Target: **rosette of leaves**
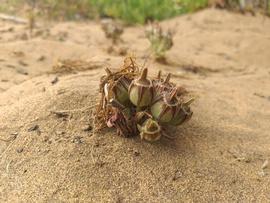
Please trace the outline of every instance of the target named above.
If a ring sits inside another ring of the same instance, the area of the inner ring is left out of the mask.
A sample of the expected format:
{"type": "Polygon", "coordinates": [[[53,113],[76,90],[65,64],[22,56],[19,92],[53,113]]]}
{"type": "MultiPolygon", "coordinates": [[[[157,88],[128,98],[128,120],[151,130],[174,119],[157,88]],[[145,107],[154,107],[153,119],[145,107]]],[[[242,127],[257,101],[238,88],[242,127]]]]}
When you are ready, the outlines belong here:
{"type": "Polygon", "coordinates": [[[97,109],[96,114],[97,123],[101,123],[108,127],[112,127],[116,128],[119,135],[126,137],[140,135],[141,139],[148,141],[157,141],[163,136],[168,136],[164,132],[171,126],[178,126],[189,120],[192,116],[192,112],[190,106],[194,99],[187,99],[184,95],[185,91],[181,87],[177,87],[174,83],[170,82],[170,73],[163,79],[160,71],[157,78],[150,79],[148,76],[148,69],[146,68],[140,70],[136,64],[133,58],[127,58],[123,67],[120,71],[114,72],[108,69],[107,70],[107,75],[101,78],[101,83],[100,87],[101,97],[100,103],[97,109]]]}
{"type": "Polygon", "coordinates": [[[173,35],[171,31],[169,30],[163,30],[160,25],[156,23],[157,24],[153,24],[147,27],[145,31],[146,38],[149,40],[150,44],[150,48],[156,60],[158,60],[165,59],[165,55],[166,51],[170,50],[173,45],[173,35]]]}

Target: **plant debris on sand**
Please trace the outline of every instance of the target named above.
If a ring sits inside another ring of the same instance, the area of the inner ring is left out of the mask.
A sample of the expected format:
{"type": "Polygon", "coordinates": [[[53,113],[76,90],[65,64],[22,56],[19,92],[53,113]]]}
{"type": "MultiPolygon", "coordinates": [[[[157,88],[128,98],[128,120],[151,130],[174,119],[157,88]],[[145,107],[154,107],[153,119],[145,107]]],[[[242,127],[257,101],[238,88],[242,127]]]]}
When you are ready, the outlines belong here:
{"type": "Polygon", "coordinates": [[[83,71],[100,68],[101,66],[102,68],[103,64],[104,63],[95,61],[91,61],[75,60],[65,59],[63,60],[59,60],[53,65],[52,70],[53,68],[52,72],[57,73],[65,73],[72,72],[83,71]]]}
{"type": "Polygon", "coordinates": [[[101,98],[96,110],[96,122],[98,129],[106,127],[115,127],[119,136],[129,137],[134,136],[139,134],[142,140],[153,141],[159,140],[162,136],[171,137],[167,132],[167,126],[177,126],[189,120],[193,114],[189,106],[193,102],[194,98],[189,98],[185,89],[181,87],[177,87],[174,83],[170,82],[170,74],[168,74],[164,80],[161,76],[160,70],[156,78],[152,79],[147,79],[148,68],[140,69],[133,57],[127,57],[124,61],[123,67],[118,72],[112,72],[110,69],[106,68],[107,75],[103,76],[100,83],[100,90],[101,98]]]}

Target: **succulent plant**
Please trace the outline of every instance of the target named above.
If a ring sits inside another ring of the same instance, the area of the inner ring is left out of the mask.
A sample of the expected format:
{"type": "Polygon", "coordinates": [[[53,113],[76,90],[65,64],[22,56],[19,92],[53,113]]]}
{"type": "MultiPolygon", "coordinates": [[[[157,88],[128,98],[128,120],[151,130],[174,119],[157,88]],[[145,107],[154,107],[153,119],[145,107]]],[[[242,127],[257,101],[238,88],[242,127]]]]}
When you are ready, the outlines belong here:
{"type": "Polygon", "coordinates": [[[130,61],[126,59],[123,68],[119,71],[113,72],[108,69],[106,71],[108,75],[101,78],[100,91],[102,95],[100,103],[97,109],[97,114],[96,118],[98,123],[104,123],[109,127],[115,127],[121,136],[128,137],[135,135],[139,135],[143,140],[150,141],[157,141],[163,136],[170,138],[174,137],[165,133],[169,126],[177,126],[189,120],[192,116],[190,105],[195,99],[186,100],[186,90],[182,87],[178,87],[173,83],[170,80],[171,75],[169,74],[163,79],[160,71],[155,79],[148,79],[147,76],[148,71],[145,67],[141,72],[132,58],[130,58],[130,61]]]}
{"type": "Polygon", "coordinates": [[[165,52],[169,50],[173,45],[173,35],[171,31],[170,30],[164,31],[159,24],[156,23],[151,25],[145,30],[146,37],[149,41],[151,45],[150,47],[156,59],[160,59],[165,57],[165,52]]]}
{"type": "Polygon", "coordinates": [[[120,39],[121,34],[122,36],[123,31],[123,27],[120,23],[115,21],[111,19],[104,19],[101,21],[101,25],[106,37],[112,40],[113,44],[117,43],[120,39]]]}
{"type": "Polygon", "coordinates": [[[135,106],[140,107],[144,107],[150,105],[152,101],[153,97],[153,88],[152,81],[147,79],[147,73],[148,71],[146,67],[141,73],[140,77],[136,79],[134,79],[129,88],[129,96],[130,100],[135,106]]]}

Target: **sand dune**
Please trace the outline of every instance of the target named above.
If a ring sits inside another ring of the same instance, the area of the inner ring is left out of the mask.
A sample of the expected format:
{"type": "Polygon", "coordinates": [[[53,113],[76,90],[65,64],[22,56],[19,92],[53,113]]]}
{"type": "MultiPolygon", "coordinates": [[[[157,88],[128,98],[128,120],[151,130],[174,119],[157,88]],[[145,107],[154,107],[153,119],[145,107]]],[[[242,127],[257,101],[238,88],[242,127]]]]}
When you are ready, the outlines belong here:
{"type": "MultiPolygon", "coordinates": [[[[93,106],[98,96],[99,77],[104,73],[103,68],[107,66],[114,68],[120,67],[125,57],[108,54],[106,50],[109,44],[98,24],[93,22],[79,23],[72,22],[47,24],[35,31],[37,35],[30,39],[24,39],[27,30],[24,26],[0,21],[0,42],[1,46],[0,53],[0,202],[159,202],[270,202],[270,165],[266,165],[270,155],[270,19],[260,16],[246,16],[217,10],[209,9],[190,15],[175,18],[161,23],[165,27],[173,27],[176,31],[173,49],[168,52],[167,57],[171,65],[162,65],[150,60],[146,62],[151,74],[156,74],[159,69],[173,73],[173,81],[186,87],[198,98],[192,106],[195,115],[188,123],[178,128],[176,140],[163,140],[153,144],[141,141],[138,137],[129,139],[118,137],[112,129],[101,133],[95,133],[91,130],[93,106]],[[58,59],[77,59],[98,62],[105,65],[76,73],[52,73],[52,67],[58,59]],[[54,112],[65,112],[62,116],[54,112]]],[[[138,56],[138,62],[142,64],[149,45],[144,36],[143,27],[127,27],[123,36],[123,45],[138,56]]]]}

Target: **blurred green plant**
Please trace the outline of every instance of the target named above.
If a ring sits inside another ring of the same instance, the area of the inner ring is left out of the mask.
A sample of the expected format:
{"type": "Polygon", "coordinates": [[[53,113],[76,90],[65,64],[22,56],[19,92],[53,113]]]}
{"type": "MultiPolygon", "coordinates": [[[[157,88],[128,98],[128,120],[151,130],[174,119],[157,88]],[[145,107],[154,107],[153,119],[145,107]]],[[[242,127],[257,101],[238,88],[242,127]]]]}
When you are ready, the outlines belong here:
{"type": "Polygon", "coordinates": [[[200,8],[207,6],[207,0],[90,0],[89,2],[97,9],[98,13],[102,16],[107,16],[112,17],[119,18],[129,23],[141,23],[141,24],[145,23],[149,20],[160,20],[172,17],[181,14],[194,11],[200,8]]]}
{"type": "MultiPolygon", "coordinates": [[[[43,17],[47,17],[54,20],[69,20],[84,19],[100,17],[108,17],[121,19],[130,24],[138,23],[143,24],[148,21],[157,20],[161,20],[185,13],[193,12],[206,7],[209,5],[209,0],[27,0],[23,1],[19,0],[7,0],[0,4],[0,12],[7,12],[15,14],[22,13],[25,4],[33,4],[34,1],[39,14],[43,17]]],[[[236,7],[244,0],[224,0],[224,2],[236,2],[236,7]]],[[[270,15],[270,6],[268,6],[269,13],[270,15]]],[[[257,0],[261,2],[266,0],[257,0]]],[[[270,4],[270,0],[268,0],[268,4],[270,4]]]]}
{"type": "Polygon", "coordinates": [[[113,44],[117,44],[117,42],[121,41],[121,38],[120,38],[123,33],[123,26],[119,23],[111,19],[105,19],[101,20],[102,29],[104,32],[106,37],[111,40],[113,44]]]}
{"type": "Polygon", "coordinates": [[[163,30],[159,24],[157,23],[153,24],[152,24],[146,28],[145,35],[146,33],[146,38],[149,40],[150,44],[150,49],[154,56],[157,61],[162,62],[166,62],[165,53],[169,50],[170,50],[173,45],[173,35],[171,30],[163,30]]]}
{"type": "Polygon", "coordinates": [[[96,16],[97,15],[96,10],[90,3],[91,0],[46,0],[40,1],[36,0],[36,7],[40,9],[41,15],[46,16],[50,19],[65,20],[72,20],[83,19],[92,18],[96,16]]]}
{"type": "Polygon", "coordinates": [[[41,0],[43,1],[35,0],[29,0],[25,1],[15,0],[11,0],[4,4],[0,4],[0,11],[15,11],[21,9],[25,3],[29,3],[35,2],[36,7],[39,11],[40,15],[45,16],[51,19],[63,19],[72,20],[80,18],[86,19],[84,18],[106,17],[117,18],[121,19],[130,24],[138,23],[142,24],[147,22],[149,20],[160,20],[172,17],[181,14],[195,11],[206,6],[208,0],[79,0],[41,0]]]}

